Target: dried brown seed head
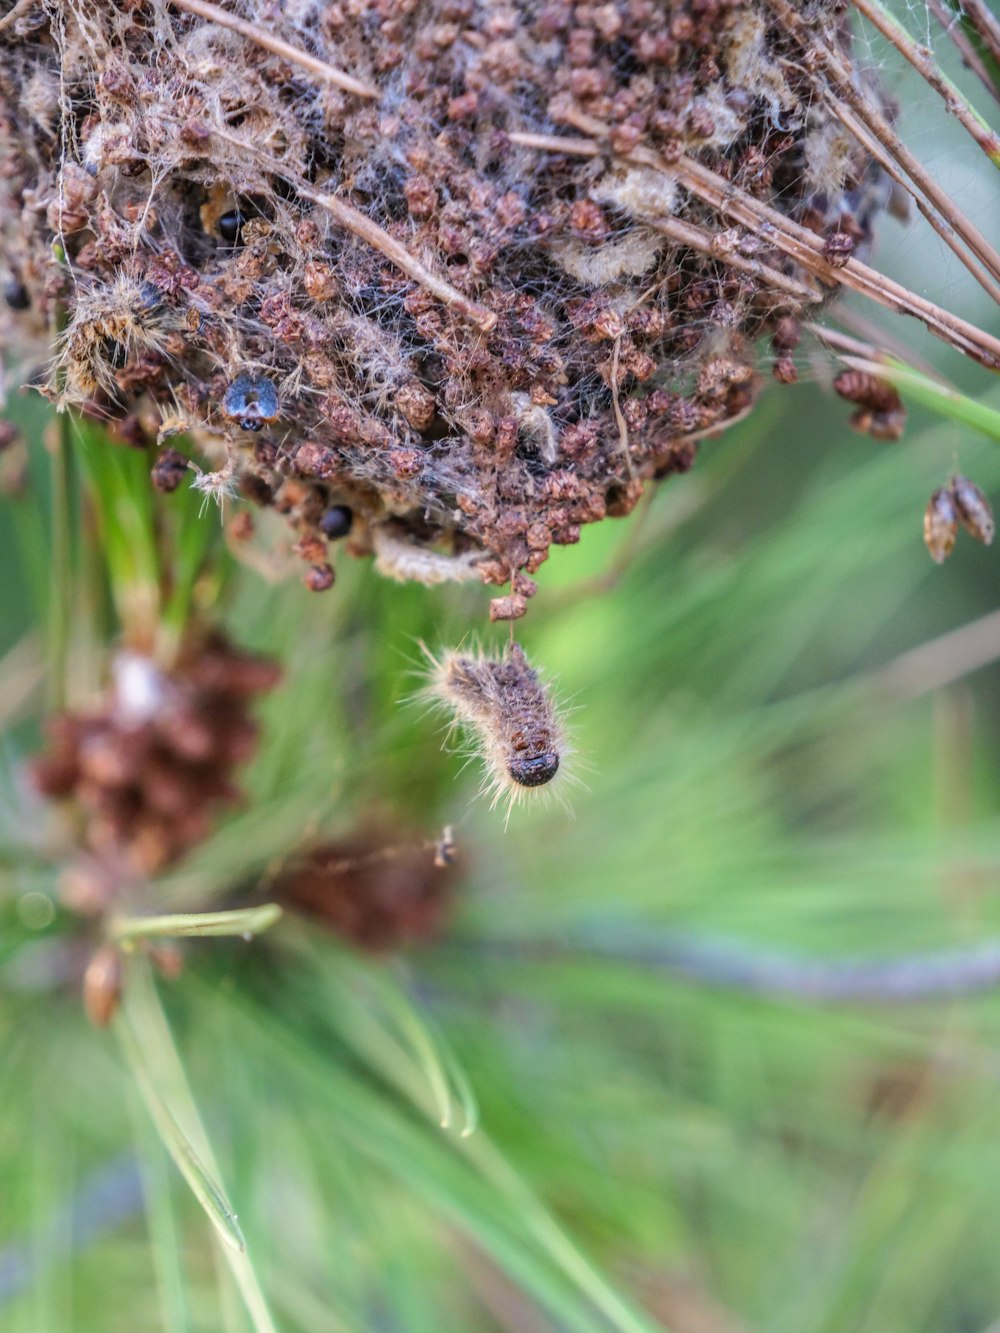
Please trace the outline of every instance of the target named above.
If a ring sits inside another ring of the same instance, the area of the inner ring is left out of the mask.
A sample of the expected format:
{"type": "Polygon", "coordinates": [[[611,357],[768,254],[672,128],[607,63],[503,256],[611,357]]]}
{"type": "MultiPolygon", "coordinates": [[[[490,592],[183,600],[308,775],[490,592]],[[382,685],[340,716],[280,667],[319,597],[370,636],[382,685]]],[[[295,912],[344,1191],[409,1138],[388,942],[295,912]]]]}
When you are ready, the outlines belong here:
{"type": "Polygon", "coordinates": [[[986,545],[990,545],[994,539],[995,527],[993,513],[988,500],[980,488],[963,476],[956,474],[952,479],[951,488],[959,520],[968,532],[976,539],[986,545]]]}
{"type": "Polygon", "coordinates": [[[163,493],[170,493],[177,489],[189,471],[189,460],[178,451],[170,448],[161,451],[151,471],[151,478],[154,488],[163,493]]]}
{"type": "MultiPolygon", "coordinates": [[[[7,100],[0,214],[15,302],[41,315],[57,296],[70,318],[55,377],[67,402],[93,400],[113,420],[151,402],[161,414],[182,401],[200,428],[261,431],[281,410],[281,440],[266,457],[241,445],[237,476],[245,494],[266,504],[286,480],[307,480],[320,514],[335,503],[350,508],[362,533],[390,522],[402,545],[378,561],[394,577],[451,578],[444,565],[411,552],[482,553],[471,574],[500,583],[541,566],[552,543],[575,540],[581,526],[632,506],[645,481],[681,468],[663,463],[680,436],[731,420],[749,404],[755,341],[773,329],[781,379],[792,379],[790,322],[827,293],[811,265],[781,257],[754,218],[737,219],[678,180],[681,159],[797,224],[805,219],[835,262],[851,240],[866,245],[879,202],[876,166],[832,117],[795,34],[752,0],[613,0],[594,4],[482,3],[242,4],[250,26],[224,32],[179,5],[155,5],[156,24],[131,23],[130,4],[89,6],[85,24],[16,26],[0,42],[0,85],[7,100]],[[580,485],[571,497],[553,497],[545,481],[568,465],[580,485]],[[360,76],[313,88],[317,68],[360,76]],[[286,44],[284,57],[252,37],[257,27],[286,44]],[[589,146],[554,152],[553,132],[589,146]],[[649,405],[670,386],[670,411],[649,405]],[[55,108],[75,136],[56,133],[55,108]],[[371,9],[374,26],[350,19],[371,9]]],[[[806,5],[818,41],[849,60],[850,36],[835,6],[806,5]]],[[[895,410],[862,403],[873,433],[896,431],[895,410]]],[[[215,458],[199,460],[206,478],[230,478],[215,458]]],[[[287,505],[288,521],[300,535],[309,515],[287,505]]]]}
{"type": "Polygon", "coordinates": [[[898,392],[888,381],[879,378],[869,372],[852,369],[847,369],[837,375],[833,382],[833,386],[838,395],[850,402],[857,404],[874,412],[890,412],[898,409],[902,405],[898,392]]]}
{"type": "Polygon", "coordinates": [[[951,487],[944,487],[934,492],[925,510],[923,524],[924,541],[931,558],[941,565],[954,549],[958,525],[958,513],[951,487]]]}
{"type": "Polygon", "coordinates": [[[102,1028],[108,1026],[118,1009],[122,990],[122,961],[120,949],[116,945],[107,944],[98,949],[88,963],[83,980],[83,1004],[88,1019],[95,1027],[102,1028]]]}

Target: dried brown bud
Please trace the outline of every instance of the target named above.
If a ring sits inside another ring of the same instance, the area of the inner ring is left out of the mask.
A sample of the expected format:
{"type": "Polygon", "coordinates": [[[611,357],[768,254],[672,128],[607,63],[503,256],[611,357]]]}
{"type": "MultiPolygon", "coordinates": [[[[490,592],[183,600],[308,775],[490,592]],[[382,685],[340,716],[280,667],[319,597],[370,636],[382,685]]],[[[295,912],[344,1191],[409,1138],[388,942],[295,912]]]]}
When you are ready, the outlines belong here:
{"type": "Polygon", "coordinates": [[[161,943],[155,945],[149,944],[146,951],[150,960],[161,975],[168,980],[175,980],[182,974],[184,966],[184,956],[178,945],[161,943]]]}
{"type": "Polygon", "coordinates": [[[83,1002],[87,1017],[94,1026],[102,1029],[108,1025],[116,1012],[120,1001],[122,988],[122,961],[120,951],[117,946],[107,944],[98,949],[91,959],[85,971],[83,981],[83,1002]]]}
{"type": "Polygon", "coordinates": [[[315,260],[311,260],[306,263],[303,274],[303,285],[308,296],[314,301],[328,301],[337,295],[340,289],[333,267],[326,263],[315,260]]]}
{"type": "Polygon", "coordinates": [[[292,549],[295,555],[307,562],[318,566],[324,563],[327,555],[327,543],[320,537],[311,533],[306,533],[292,549]]]}
{"type": "Polygon", "coordinates": [[[851,415],[850,424],[853,430],[870,435],[873,439],[892,442],[900,439],[904,431],[906,419],[906,409],[902,406],[891,412],[874,412],[863,408],[851,415]]]}
{"type": "Polygon", "coordinates": [[[436,413],[436,402],[433,394],[417,381],[412,381],[400,387],[395,398],[395,407],[408,422],[418,431],[426,430],[433,423],[436,413]]]}
{"type": "Polygon", "coordinates": [[[170,493],[177,489],[188,472],[188,459],[176,450],[168,448],[161,451],[151,471],[151,480],[155,489],[164,493],[170,493]]]}
{"type": "Polygon", "coordinates": [[[327,590],[332,587],[335,581],[335,573],[333,567],[327,563],[313,565],[303,577],[304,584],[310,591],[319,592],[327,590]]]}
{"type": "Polygon", "coordinates": [[[379,952],[396,949],[435,937],[441,931],[449,906],[457,853],[451,829],[447,827],[435,847],[406,829],[364,828],[338,843],[318,847],[292,859],[290,868],[278,877],[270,890],[277,900],[302,913],[361,949],[379,952]]]}
{"type": "Polygon", "coordinates": [[[879,440],[894,441],[900,438],[905,427],[906,410],[894,386],[884,380],[865,371],[849,369],[840,373],[834,380],[833,387],[840,396],[859,405],[859,410],[852,415],[850,422],[852,428],[879,440]]]}
{"type": "Polygon", "coordinates": [[[958,522],[958,513],[951,488],[940,488],[933,493],[924,514],[924,541],[931,558],[939,565],[951,554],[955,544],[958,522]]]}
{"type": "Polygon", "coordinates": [[[790,384],[796,382],[799,376],[795,361],[789,356],[780,356],[774,363],[772,369],[773,378],[780,384],[790,384]]]}
{"type": "Polygon", "coordinates": [[[848,401],[869,409],[877,413],[885,413],[897,410],[902,406],[898,393],[890,383],[867,372],[853,369],[848,369],[837,375],[833,382],[833,387],[837,394],[848,401]]]}
{"type": "Polygon", "coordinates": [[[489,606],[489,615],[491,622],[502,621],[512,621],[525,615],[527,608],[527,602],[523,595],[513,594],[508,596],[491,599],[489,606]]]}
{"type": "Polygon", "coordinates": [[[801,322],[793,316],[784,316],[776,323],[772,336],[772,345],[776,352],[783,353],[794,351],[801,339],[801,322]]]}
{"type": "Polygon", "coordinates": [[[965,529],[976,539],[986,545],[990,545],[993,541],[995,529],[993,514],[989,502],[983,492],[973,483],[963,476],[956,474],[952,479],[951,488],[958,517],[965,529]]]}
{"type": "Polygon", "coordinates": [[[853,254],[855,247],[855,239],[847,232],[838,231],[830,234],[824,241],[823,256],[832,268],[840,268],[845,266],[853,254]]]}
{"type": "Polygon", "coordinates": [[[227,526],[227,532],[230,539],[237,542],[244,542],[249,540],[254,536],[255,526],[252,514],[248,510],[242,509],[230,521],[227,526]]]}

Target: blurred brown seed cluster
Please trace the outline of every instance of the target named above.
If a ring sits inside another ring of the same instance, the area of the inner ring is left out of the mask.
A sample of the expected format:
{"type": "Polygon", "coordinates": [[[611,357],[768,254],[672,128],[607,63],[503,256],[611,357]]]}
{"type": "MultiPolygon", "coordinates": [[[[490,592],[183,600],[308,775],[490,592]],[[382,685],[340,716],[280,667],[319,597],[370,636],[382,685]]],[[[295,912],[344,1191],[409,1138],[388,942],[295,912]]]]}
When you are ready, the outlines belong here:
{"type": "Polygon", "coordinates": [[[963,476],[956,474],[947,486],[940,488],[933,493],[924,514],[924,541],[933,560],[940,565],[949,556],[954,548],[959,526],[963,526],[975,539],[988,546],[992,543],[995,530],[992,510],[988,500],[979,487],[963,476]]]}
{"type": "Polygon", "coordinates": [[[47,749],[33,764],[34,783],[45,796],[69,802],[77,839],[88,856],[68,880],[73,907],[98,912],[107,907],[121,882],[150,875],[173,863],[209,834],[221,809],[240,800],[234,773],[255,752],[258,730],[249,710],[256,697],[276,687],[281,672],[271,662],[239,652],[218,636],[192,647],[173,670],[164,671],[147,657],[123,650],[114,660],[112,685],[94,708],[57,715],[49,722],[47,749]]]}
{"type": "Polygon", "coordinates": [[[905,426],[906,410],[895,387],[887,381],[865,371],[849,369],[840,373],[834,380],[834,388],[838,395],[850,402],[858,405],[850,420],[851,427],[880,441],[895,441],[901,438],[905,426]]]}
{"type": "MultiPolygon", "coordinates": [[[[57,7],[39,5],[0,32],[0,274],[0,341],[17,355],[65,321],[50,391],[127,423],[132,442],[193,431],[207,475],[227,478],[253,503],[275,506],[296,532],[307,585],[319,591],[334,584],[328,544],[347,535],[328,515],[350,513],[349,552],[369,554],[384,533],[435,559],[396,557],[391,575],[439,582],[453,575],[513,586],[492,608],[496,618],[520,617],[551,546],[577,542],[582,525],[630,511],[647,480],[687,469],[698,437],[746,412],[755,397],[756,340],[776,332],[779,381],[796,375],[783,327],[831,289],[779,253],[766,233],[736,226],[682,183],[677,164],[688,163],[815,233],[832,265],[864,253],[885,194],[881,173],[830,112],[801,44],[761,0],[546,0],[352,0],[351,5],[244,0],[239,34],[162,0],[93,6],[70,0],[57,7]]],[[[842,6],[801,3],[811,33],[831,50],[851,54],[842,6]]],[[[154,478],[165,492],[184,481],[184,456],[166,450],[154,478]]],[[[895,430],[896,409],[871,404],[864,429],[895,430]]]]}
{"type": "Polygon", "coordinates": [[[448,835],[437,847],[405,840],[387,830],[372,828],[315,849],[287,869],[268,890],[275,899],[307,915],[344,940],[366,951],[385,952],[432,939],[441,934],[449,908],[456,869],[454,847],[448,835]]]}

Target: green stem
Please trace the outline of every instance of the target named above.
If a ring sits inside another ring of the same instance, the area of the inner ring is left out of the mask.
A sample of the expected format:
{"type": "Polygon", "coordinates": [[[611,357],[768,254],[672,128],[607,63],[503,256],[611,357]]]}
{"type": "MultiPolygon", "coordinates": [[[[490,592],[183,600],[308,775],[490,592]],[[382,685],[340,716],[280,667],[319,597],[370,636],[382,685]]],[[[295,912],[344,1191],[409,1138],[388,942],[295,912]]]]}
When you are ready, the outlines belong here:
{"type": "Polygon", "coordinates": [[[121,917],[113,921],[110,930],[111,937],[121,943],[142,939],[165,937],[188,937],[241,936],[248,939],[270,928],[282,916],[282,909],[276,904],[264,904],[253,908],[226,911],[148,916],[121,917]]]}

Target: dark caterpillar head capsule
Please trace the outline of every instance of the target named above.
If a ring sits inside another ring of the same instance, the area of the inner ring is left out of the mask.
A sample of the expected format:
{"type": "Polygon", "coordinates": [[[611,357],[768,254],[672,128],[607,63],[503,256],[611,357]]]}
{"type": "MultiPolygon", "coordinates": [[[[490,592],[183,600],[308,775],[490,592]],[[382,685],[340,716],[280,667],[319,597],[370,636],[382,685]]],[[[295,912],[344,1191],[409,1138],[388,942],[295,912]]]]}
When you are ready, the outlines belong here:
{"type": "Polygon", "coordinates": [[[319,527],[324,536],[330,540],[337,540],[349,535],[353,524],[353,514],[351,509],[344,505],[334,505],[323,514],[319,521],[319,527]]]}
{"type": "Polygon", "coordinates": [[[540,786],[549,782],[555,777],[560,765],[559,755],[553,751],[547,751],[532,758],[515,758],[508,763],[508,771],[511,778],[522,787],[531,788],[540,786]]]}

